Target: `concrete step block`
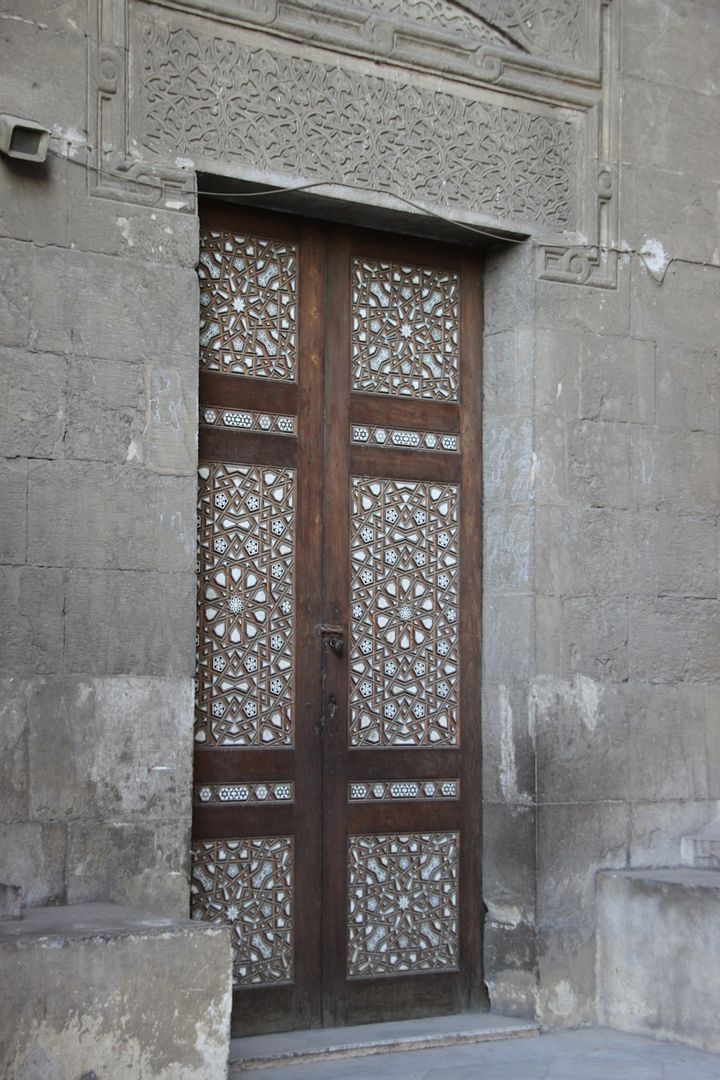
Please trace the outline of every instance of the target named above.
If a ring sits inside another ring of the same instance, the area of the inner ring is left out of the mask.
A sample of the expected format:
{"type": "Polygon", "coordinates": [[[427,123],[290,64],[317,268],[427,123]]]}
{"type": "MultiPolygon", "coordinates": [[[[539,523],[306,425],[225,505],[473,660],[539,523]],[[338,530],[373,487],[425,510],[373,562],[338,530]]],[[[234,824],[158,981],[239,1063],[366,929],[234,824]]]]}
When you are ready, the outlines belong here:
{"type": "Polygon", "coordinates": [[[231,953],[227,927],[160,916],[111,904],[89,903],[68,906],[24,909],[22,919],[0,920],[0,1071],[7,1080],[41,1077],[45,1080],[71,1080],[83,1076],[114,1080],[221,1080],[227,1073],[231,995],[231,953]]]}
{"type": "Polygon", "coordinates": [[[716,1053],[720,1052],[720,1027],[717,1020],[720,1003],[720,873],[714,870],[676,868],[668,869],[599,872],[597,876],[598,947],[597,961],[599,1021],[618,1030],[676,1040],[716,1053]]]}

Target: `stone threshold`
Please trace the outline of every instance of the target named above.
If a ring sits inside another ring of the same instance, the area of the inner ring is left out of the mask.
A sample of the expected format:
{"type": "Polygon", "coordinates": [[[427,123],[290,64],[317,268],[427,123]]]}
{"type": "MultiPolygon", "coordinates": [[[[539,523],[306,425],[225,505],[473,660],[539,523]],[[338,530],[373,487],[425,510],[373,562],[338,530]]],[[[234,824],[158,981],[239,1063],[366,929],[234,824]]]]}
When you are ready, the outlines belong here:
{"type": "Polygon", "coordinates": [[[466,1014],[335,1028],[318,1029],[242,1038],[231,1040],[229,1072],[233,1075],[247,1070],[273,1066],[319,1062],[334,1058],[346,1058],[480,1042],[534,1036],[540,1032],[536,1023],[498,1015],[484,1014],[466,1014]]]}

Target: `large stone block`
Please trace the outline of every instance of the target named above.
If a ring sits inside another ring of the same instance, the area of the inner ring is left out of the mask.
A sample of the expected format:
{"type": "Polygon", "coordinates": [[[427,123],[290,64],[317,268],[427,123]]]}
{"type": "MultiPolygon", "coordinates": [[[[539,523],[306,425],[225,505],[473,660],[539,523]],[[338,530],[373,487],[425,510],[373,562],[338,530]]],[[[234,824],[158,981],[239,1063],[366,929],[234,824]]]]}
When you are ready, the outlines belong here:
{"type": "Polygon", "coordinates": [[[197,276],[193,271],[84,252],[53,249],[37,249],[32,257],[32,336],[35,349],[52,352],[71,352],[76,355],[121,360],[151,360],[176,365],[194,372],[197,365],[199,292],[197,276]]]}
{"type": "Polygon", "coordinates": [[[0,993],[0,1041],[6,1076],[19,1080],[73,1080],[77,1078],[113,1080],[222,1080],[227,1074],[231,997],[229,932],[224,927],[156,916],[146,911],[108,905],[90,904],[28,911],[23,919],[0,924],[0,954],[4,976],[0,993]]]}
{"type": "Polygon", "coordinates": [[[483,718],[482,722],[483,744],[483,781],[482,790],[484,799],[528,806],[535,800],[535,785],[534,713],[527,684],[510,684],[490,685],[486,682],[483,691],[483,718]]]}
{"type": "Polygon", "coordinates": [[[494,418],[528,415],[532,410],[534,393],[533,378],[533,341],[531,332],[523,330],[507,330],[486,336],[483,346],[483,388],[486,416],[494,418]]]}
{"type": "Polygon", "coordinates": [[[538,935],[538,960],[539,984],[537,1013],[541,1024],[552,1029],[575,1027],[596,1023],[595,927],[583,926],[578,928],[564,927],[554,930],[546,930],[538,935]]]}
{"type": "Polygon", "coordinates": [[[26,460],[19,459],[11,460],[0,458],[0,503],[2,510],[0,517],[0,564],[24,564],[26,557],[27,506],[28,476],[28,464],[26,460]]]}
{"type": "Polygon", "coordinates": [[[583,337],[580,361],[580,414],[584,419],[653,424],[655,417],[655,344],[651,341],[638,340],[625,336],[600,336],[586,333],[583,337]]]}
{"type": "Polygon", "coordinates": [[[14,822],[0,825],[0,864],[4,881],[21,887],[23,907],[63,902],[65,889],[66,828],[64,824],[54,823],[14,822]]]}
{"type": "Polygon", "coordinates": [[[622,335],[628,332],[629,323],[630,268],[628,260],[621,257],[618,263],[617,289],[576,288],[564,283],[542,279],[538,281],[534,303],[537,329],[555,334],[572,330],[604,335],[622,335]]]}
{"type": "Polygon", "coordinates": [[[588,676],[599,683],[625,681],[629,671],[628,648],[628,605],[625,597],[581,597],[563,599],[562,607],[563,662],[561,672],[572,676],[578,674],[588,676]]]}
{"type": "Polygon", "coordinates": [[[7,113],[30,118],[59,136],[85,143],[87,126],[87,87],[85,75],[87,68],[87,42],[85,34],[66,20],[61,30],[52,29],[44,18],[37,24],[23,16],[0,21],[0,46],[4,59],[0,71],[0,98],[7,113]],[[36,77],[29,77],[29,70],[34,71],[36,77]]]}
{"type": "Polygon", "coordinates": [[[627,210],[623,217],[623,236],[625,243],[636,252],[646,253],[652,264],[654,256],[679,258],[694,261],[717,262],[718,201],[720,189],[717,176],[695,172],[692,162],[682,162],[682,168],[669,171],[630,165],[622,170],[621,185],[627,210]]]}
{"type": "Polygon", "coordinates": [[[491,595],[485,592],[483,606],[483,678],[490,683],[522,682],[530,677],[533,634],[533,601],[530,595],[491,595]]]}
{"type": "Polygon", "coordinates": [[[600,684],[584,675],[577,675],[571,680],[543,676],[535,681],[538,800],[549,803],[574,803],[625,800],[643,801],[682,799],[697,800],[709,797],[708,746],[718,722],[718,705],[712,691],[700,686],[661,686],[645,683],[600,684]]]}
{"type": "Polygon", "coordinates": [[[566,330],[547,328],[537,330],[535,340],[535,407],[552,410],[557,416],[567,420],[579,418],[579,366],[583,333],[575,329],[566,330]]]}
{"type": "Polygon", "coordinates": [[[537,914],[539,930],[558,930],[563,927],[590,926],[594,923],[595,874],[598,867],[613,868],[627,866],[630,825],[629,808],[625,802],[605,802],[539,806],[537,810],[537,914]]]}
{"type": "Polygon", "coordinates": [[[63,456],[63,438],[65,430],[65,393],[66,367],[64,359],[56,356],[30,353],[23,350],[1,349],[0,354],[0,367],[4,390],[0,412],[0,453],[9,457],[16,456],[53,458],[63,456]]]}
{"type": "Polygon", "coordinates": [[[637,504],[691,512],[714,514],[720,503],[720,441],[715,434],[700,432],[672,432],[659,429],[643,429],[632,432],[630,462],[632,495],[637,504]]]}
{"type": "Polygon", "coordinates": [[[64,462],[34,462],[30,464],[29,487],[28,555],[30,561],[52,566],[108,568],[128,570],[155,570],[171,573],[194,570],[196,541],[196,484],[193,478],[161,477],[132,467],[68,461],[64,462]]]}
{"type": "Polygon", "coordinates": [[[483,805],[483,898],[488,910],[488,918],[496,924],[513,928],[519,925],[534,926],[535,921],[536,861],[535,835],[536,819],[534,808],[490,802],[483,805]]]}
{"type": "Polygon", "coordinates": [[[596,507],[627,507],[630,503],[630,470],[629,437],[626,424],[591,421],[576,421],[568,428],[568,496],[581,505],[596,507]]]}
{"type": "Polygon", "coordinates": [[[197,430],[198,426],[197,405],[197,373],[153,365],[146,369],[147,418],[144,430],[144,460],[148,468],[161,473],[195,476],[197,465],[197,430]]]}
{"type": "Polygon", "coordinates": [[[708,137],[708,131],[717,130],[720,123],[720,102],[715,94],[707,94],[672,86],[664,81],[651,83],[642,79],[626,76],[623,81],[622,104],[621,158],[623,162],[643,165],[663,170],[678,171],[678,163],[682,162],[683,170],[711,177],[720,175],[720,149],[716,140],[708,137]]]}
{"type": "Polygon", "coordinates": [[[147,419],[147,405],[145,397],[144,372],[142,366],[121,361],[79,358],[72,359],[69,365],[67,410],[68,418],[66,448],[68,457],[98,461],[135,464],[142,460],[143,433],[147,419]]]}
{"type": "Polygon", "coordinates": [[[498,924],[488,919],[484,925],[484,974],[490,998],[491,1010],[506,1015],[535,1019],[537,990],[537,942],[534,928],[523,923],[515,925],[498,924]]]}
{"type": "Polygon", "coordinates": [[[622,56],[623,70],[631,75],[666,86],[686,87],[707,94],[715,94],[717,87],[717,58],[714,44],[718,30],[718,9],[712,0],[634,0],[621,6],[623,47],[622,56]]]}
{"type": "Polygon", "coordinates": [[[720,428],[720,354],[714,349],[696,349],[684,346],[666,347],[659,344],[657,354],[657,403],[658,425],[675,430],[717,432],[720,428]]]}
{"type": "Polygon", "coordinates": [[[496,593],[528,592],[531,586],[532,552],[532,510],[514,510],[494,509],[485,514],[485,532],[483,570],[484,586],[489,592],[496,593]]]}
{"type": "Polygon", "coordinates": [[[719,271],[716,267],[673,262],[668,266],[660,286],[639,259],[633,261],[631,306],[631,333],[635,337],[655,340],[665,346],[679,345],[714,350],[718,343],[712,329],[717,312],[718,282],[719,271]]]}
{"type": "MultiPolygon", "coordinates": [[[[68,246],[67,170],[72,167],[64,157],[51,153],[42,169],[38,169],[5,157],[0,168],[0,235],[43,245],[68,246]]],[[[75,165],[75,170],[82,174],[82,169],[75,165]]]]}
{"type": "Polygon", "coordinates": [[[632,803],[631,808],[631,828],[629,865],[635,868],[646,867],[665,867],[678,866],[682,864],[681,850],[683,837],[697,832],[714,819],[720,810],[720,802],[706,799],[693,801],[681,800],[669,800],[632,803]]]}
{"type": "Polygon", "coordinates": [[[185,819],[190,816],[193,703],[192,679],[120,677],[97,679],[70,676],[60,679],[37,680],[28,701],[32,815],[35,820],[89,819],[116,821],[185,819]]]}
{"type": "Polygon", "coordinates": [[[9,346],[24,346],[28,344],[30,327],[30,245],[16,241],[3,239],[0,242],[0,345],[9,346]]]}
{"type": "Polygon", "coordinates": [[[680,1040],[713,1052],[720,1052],[720,1034],[717,1023],[717,1002],[720,997],[720,874],[713,870],[661,869],[602,873],[598,875],[598,962],[599,1018],[602,1023],[626,1031],[680,1040]]]}
{"type": "Polygon", "coordinates": [[[27,820],[29,807],[29,784],[27,730],[26,686],[25,680],[11,677],[0,680],[0,822],[14,822],[27,820]]]}
{"type": "Polygon", "coordinates": [[[615,508],[583,508],[571,505],[567,507],[538,506],[535,517],[535,580],[537,591],[548,596],[606,596],[651,592],[653,588],[652,568],[647,563],[648,542],[643,532],[643,515],[615,508]]]}
{"type": "Polygon", "coordinates": [[[538,406],[535,414],[534,447],[531,470],[531,496],[535,505],[563,505],[566,501],[568,472],[567,466],[568,446],[568,425],[562,413],[563,409],[556,409],[551,406],[538,406]]]}
{"type": "Polygon", "coordinates": [[[30,567],[0,567],[0,589],[3,599],[3,618],[0,624],[0,673],[11,675],[58,673],[62,667],[62,648],[64,591],[63,576],[60,570],[34,566],[30,567]]]}
{"type": "Polygon", "coordinates": [[[679,596],[712,598],[719,596],[717,549],[718,527],[715,519],[686,513],[674,514],[660,511],[646,515],[645,521],[649,542],[648,559],[654,578],[654,591],[660,596],[675,595],[679,596]]]}
{"type": "Polygon", "coordinates": [[[485,423],[483,434],[483,494],[486,502],[500,502],[508,504],[525,504],[529,501],[532,481],[533,450],[532,445],[533,428],[531,420],[506,419],[497,421],[491,420],[485,423]]]}
{"type": "Polygon", "coordinates": [[[663,598],[653,600],[643,599],[631,600],[629,610],[629,634],[628,643],[631,679],[661,683],[683,681],[714,682],[720,679],[720,601],[691,598],[663,598]]]}
{"type": "Polygon", "coordinates": [[[534,321],[536,280],[535,253],[531,244],[512,244],[488,255],[485,262],[484,291],[484,317],[486,333],[493,334],[505,331],[532,330],[534,321]]]}
{"type": "Polygon", "coordinates": [[[74,247],[81,251],[124,257],[137,262],[156,264],[162,268],[176,267],[194,270],[198,260],[199,236],[198,218],[193,214],[166,210],[158,206],[146,206],[125,202],[88,197],[84,170],[71,166],[68,175],[68,224],[74,247]]]}
{"type": "Polygon", "coordinates": [[[83,571],[68,571],[66,591],[65,671],[103,675],[127,674],[136,675],[193,675],[195,664],[195,609],[196,579],[192,574],[162,574],[139,571],[83,571]]]}
{"type": "Polygon", "coordinates": [[[171,822],[126,822],[100,823],[93,821],[72,822],[68,826],[66,870],[66,900],[71,904],[100,900],[134,906],[142,903],[146,909],[160,914],[187,917],[190,898],[189,876],[190,820],[188,816],[171,822]]]}

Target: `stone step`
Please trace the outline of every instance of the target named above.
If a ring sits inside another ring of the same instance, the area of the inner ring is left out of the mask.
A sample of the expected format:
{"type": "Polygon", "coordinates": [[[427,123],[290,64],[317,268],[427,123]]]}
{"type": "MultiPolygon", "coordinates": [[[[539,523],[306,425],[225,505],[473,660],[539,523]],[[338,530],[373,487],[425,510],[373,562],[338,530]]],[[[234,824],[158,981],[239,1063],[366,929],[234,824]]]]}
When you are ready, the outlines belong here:
{"type": "Polygon", "coordinates": [[[533,1036],[540,1032],[536,1023],[498,1015],[484,1014],[466,1014],[335,1028],[317,1029],[235,1039],[231,1041],[229,1073],[233,1075],[254,1068],[326,1061],[332,1058],[345,1058],[479,1042],[533,1036]]]}

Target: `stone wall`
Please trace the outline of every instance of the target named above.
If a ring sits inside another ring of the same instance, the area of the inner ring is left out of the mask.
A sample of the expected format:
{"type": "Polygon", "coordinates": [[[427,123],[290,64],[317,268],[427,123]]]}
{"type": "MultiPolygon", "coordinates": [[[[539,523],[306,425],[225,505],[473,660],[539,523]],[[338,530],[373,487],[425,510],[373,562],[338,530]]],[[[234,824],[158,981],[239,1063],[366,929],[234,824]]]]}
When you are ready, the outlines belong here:
{"type": "Polygon", "coordinates": [[[595,1016],[595,874],[598,868],[679,866],[681,837],[713,819],[720,808],[718,745],[720,730],[720,617],[718,555],[720,368],[715,327],[720,296],[718,107],[714,53],[720,31],[720,9],[702,0],[633,0],[622,5],[619,249],[616,289],[580,287],[537,279],[526,256],[511,250],[489,260],[485,370],[486,432],[485,798],[486,896],[489,906],[488,960],[495,1007],[523,1011],[535,999],[540,1019],[550,1026],[591,1022],[595,1016]]]}
{"type": "Polygon", "coordinates": [[[3,375],[1,572],[4,616],[0,630],[0,662],[3,679],[0,734],[0,879],[23,885],[25,904],[106,899],[172,914],[187,914],[194,651],[195,496],[197,339],[196,223],[191,217],[88,197],[87,174],[87,2],[3,4],[0,13],[1,111],[31,117],[54,133],[47,168],[0,162],[0,349],[3,375]]]}
{"type": "MultiPolygon", "coordinates": [[[[598,82],[589,60],[600,4],[583,3],[583,74],[568,75],[546,58],[556,102],[573,98],[567,121],[583,132],[568,253],[542,220],[506,220],[455,205],[447,211],[460,219],[525,228],[538,241],[508,246],[488,256],[485,375],[484,797],[487,973],[495,1009],[538,1014],[549,1025],[582,1023],[594,1018],[595,869],[677,863],[681,835],[704,824],[720,806],[718,683],[720,677],[717,539],[719,371],[715,325],[719,290],[717,46],[720,14],[713,0],[611,0],[620,42],[620,83],[598,82]],[[619,251],[586,248],[598,239],[619,251]]],[[[53,152],[45,169],[0,162],[0,344],[7,394],[0,441],[4,511],[0,539],[6,615],[0,633],[3,686],[0,767],[2,879],[23,884],[26,904],[104,899],[178,915],[187,911],[193,675],[197,328],[196,235],[192,168],[158,140],[119,145],[127,132],[125,75],[111,46],[127,31],[121,6],[84,1],[5,0],[0,6],[0,107],[49,126],[53,152]]],[[[483,59],[484,90],[474,92],[468,58],[440,84],[473,101],[508,92],[528,112],[533,76],[526,53],[491,78],[497,42],[483,59]]],[[[378,34],[365,24],[349,67],[377,66],[378,34]]],[[[219,135],[202,160],[203,169],[243,178],[243,167],[227,163],[219,135]]],[[[372,208],[393,204],[377,190],[363,200],[372,208]]],[[[605,56],[605,75],[616,74],[617,56],[605,56]]],[[[193,26],[206,18],[197,0],[193,26]]]]}

